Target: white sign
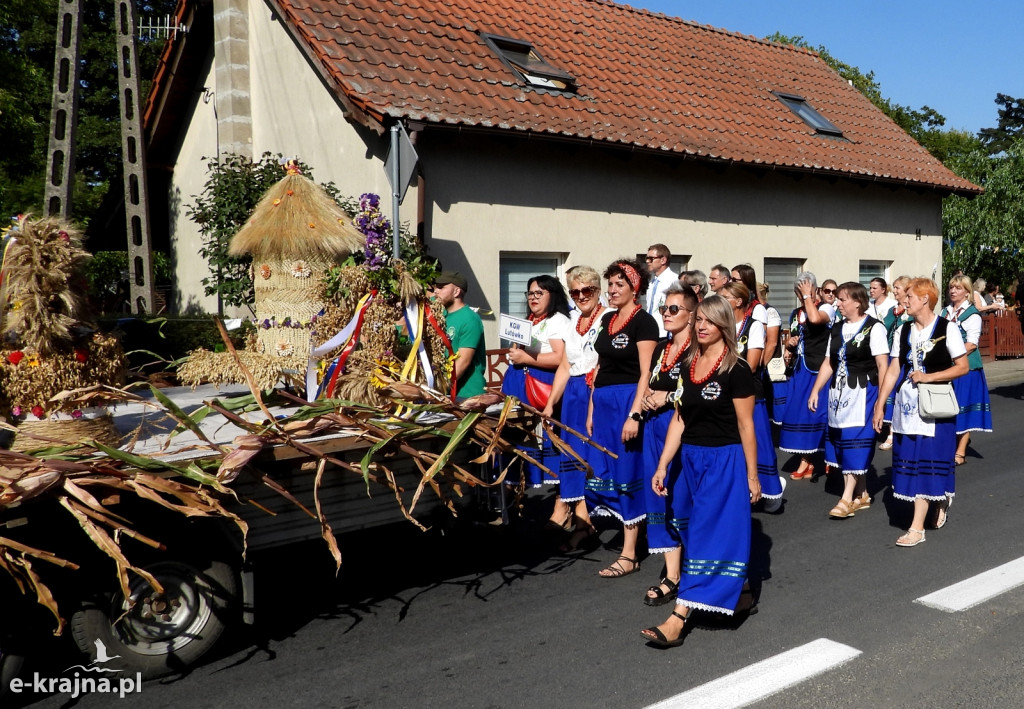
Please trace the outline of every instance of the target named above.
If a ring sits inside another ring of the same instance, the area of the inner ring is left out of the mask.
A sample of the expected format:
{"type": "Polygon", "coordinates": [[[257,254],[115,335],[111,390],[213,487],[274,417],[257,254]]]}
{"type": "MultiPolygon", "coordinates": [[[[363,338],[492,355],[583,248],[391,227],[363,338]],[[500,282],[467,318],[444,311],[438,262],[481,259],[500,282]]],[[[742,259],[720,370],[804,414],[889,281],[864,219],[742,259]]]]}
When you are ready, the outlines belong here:
{"type": "Polygon", "coordinates": [[[499,319],[499,337],[506,340],[526,346],[532,345],[532,323],[528,320],[518,318],[504,314],[500,314],[499,319]]]}

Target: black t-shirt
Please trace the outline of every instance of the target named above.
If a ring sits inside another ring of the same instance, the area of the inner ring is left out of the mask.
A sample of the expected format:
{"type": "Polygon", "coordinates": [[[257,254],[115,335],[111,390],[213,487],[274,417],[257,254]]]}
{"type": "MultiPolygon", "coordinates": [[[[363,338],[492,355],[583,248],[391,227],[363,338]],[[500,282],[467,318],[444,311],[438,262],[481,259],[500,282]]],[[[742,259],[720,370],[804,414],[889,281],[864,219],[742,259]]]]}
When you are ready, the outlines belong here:
{"type": "MultiPolygon", "coordinates": [[[[652,358],[650,388],[654,391],[664,391],[673,392],[677,389],[681,370],[682,358],[677,358],[674,364],[666,371],[661,370],[661,359],[666,350],[670,345],[671,339],[661,341],[657,344],[652,358]]],[[[672,408],[672,404],[669,403],[657,410],[657,414],[672,408]]]]}
{"type": "Polygon", "coordinates": [[[612,336],[608,333],[608,324],[617,311],[613,310],[602,317],[601,328],[594,345],[595,350],[599,356],[599,371],[595,380],[595,387],[600,387],[621,384],[636,384],[639,380],[641,370],[637,343],[641,341],[657,341],[659,337],[659,327],[654,317],[642,310],[638,311],[625,327],[612,336]]]}
{"type": "Polygon", "coordinates": [[[683,392],[677,404],[685,425],[682,442],[695,445],[715,447],[741,443],[733,400],[755,396],[755,381],[748,364],[740,358],[729,371],[723,374],[720,368],[705,384],[697,385],[692,383],[688,367],[682,372],[683,392]]]}

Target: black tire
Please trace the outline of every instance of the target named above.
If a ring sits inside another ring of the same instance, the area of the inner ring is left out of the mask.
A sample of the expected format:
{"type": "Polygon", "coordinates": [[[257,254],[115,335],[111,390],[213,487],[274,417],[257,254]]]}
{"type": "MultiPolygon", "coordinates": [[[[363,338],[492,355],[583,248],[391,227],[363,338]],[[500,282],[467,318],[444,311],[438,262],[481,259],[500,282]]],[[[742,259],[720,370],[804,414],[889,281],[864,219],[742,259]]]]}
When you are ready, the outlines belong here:
{"type": "Polygon", "coordinates": [[[6,695],[14,678],[18,677],[24,663],[24,657],[22,649],[8,636],[1,636],[0,641],[0,697],[6,695]]]}
{"type": "Polygon", "coordinates": [[[189,563],[177,561],[160,561],[143,566],[164,586],[164,595],[155,594],[151,586],[141,578],[129,572],[130,591],[135,603],[131,611],[125,613],[127,605],[119,589],[104,601],[86,603],[72,616],[71,629],[78,648],[95,658],[97,640],[102,641],[108,657],[120,656],[104,666],[113,669],[122,669],[127,673],[141,673],[144,680],[182,671],[197,660],[213,646],[236,611],[239,585],[236,572],[226,563],[215,561],[200,569],[189,563]]]}

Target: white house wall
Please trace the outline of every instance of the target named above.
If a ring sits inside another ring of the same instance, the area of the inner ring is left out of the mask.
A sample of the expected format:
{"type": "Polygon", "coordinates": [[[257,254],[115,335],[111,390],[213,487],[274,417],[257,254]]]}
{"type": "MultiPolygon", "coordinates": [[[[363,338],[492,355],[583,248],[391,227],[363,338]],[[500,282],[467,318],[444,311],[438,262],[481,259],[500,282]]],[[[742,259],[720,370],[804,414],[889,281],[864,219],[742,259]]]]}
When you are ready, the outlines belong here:
{"type": "MultiPolygon", "coordinates": [[[[762,172],[590,145],[568,146],[551,141],[439,130],[428,127],[416,140],[425,178],[425,226],[428,248],[448,268],[464,271],[471,281],[469,303],[497,311],[499,302],[499,266],[502,254],[539,253],[558,255],[563,268],[584,262],[601,269],[614,258],[644,252],[650,243],[663,242],[675,253],[690,255],[690,267],[708,271],[713,264],[750,263],[761,275],[765,258],[798,259],[822,279],[857,280],[860,260],[891,262],[890,274],[930,275],[941,259],[940,195],[811,175],[795,177],[779,172],[762,172]]],[[[249,20],[253,156],[268,152],[297,157],[312,167],[317,182],[333,181],[344,195],[381,194],[390,218],[389,189],[382,166],[388,140],[344,118],[341,108],[265,4],[253,0],[249,20]]],[[[205,159],[217,151],[213,110],[200,102],[189,126],[175,170],[173,188],[185,203],[190,202],[206,180],[205,159]]],[[[208,272],[198,253],[198,229],[180,211],[173,221],[181,302],[216,311],[216,300],[202,296],[201,278],[208,272]]],[[[412,187],[402,208],[402,221],[416,224],[416,187],[412,187]]],[[[497,345],[494,320],[485,321],[489,348],[497,345]]]]}

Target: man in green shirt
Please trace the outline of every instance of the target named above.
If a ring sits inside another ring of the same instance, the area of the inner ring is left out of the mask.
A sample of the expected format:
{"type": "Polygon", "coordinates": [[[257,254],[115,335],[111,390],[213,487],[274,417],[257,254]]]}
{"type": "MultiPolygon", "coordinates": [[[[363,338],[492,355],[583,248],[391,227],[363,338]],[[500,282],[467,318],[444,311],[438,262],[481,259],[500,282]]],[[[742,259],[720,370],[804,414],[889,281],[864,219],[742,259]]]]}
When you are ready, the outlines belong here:
{"type": "Polygon", "coordinates": [[[457,395],[460,399],[484,393],[486,388],[486,357],[483,327],[480,316],[465,304],[463,299],[468,287],[467,280],[459,273],[445,270],[436,278],[433,290],[434,297],[447,309],[446,332],[451,342],[454,353],[457,357],[454,364],[454,373],[458,381],[457,395]]]}

